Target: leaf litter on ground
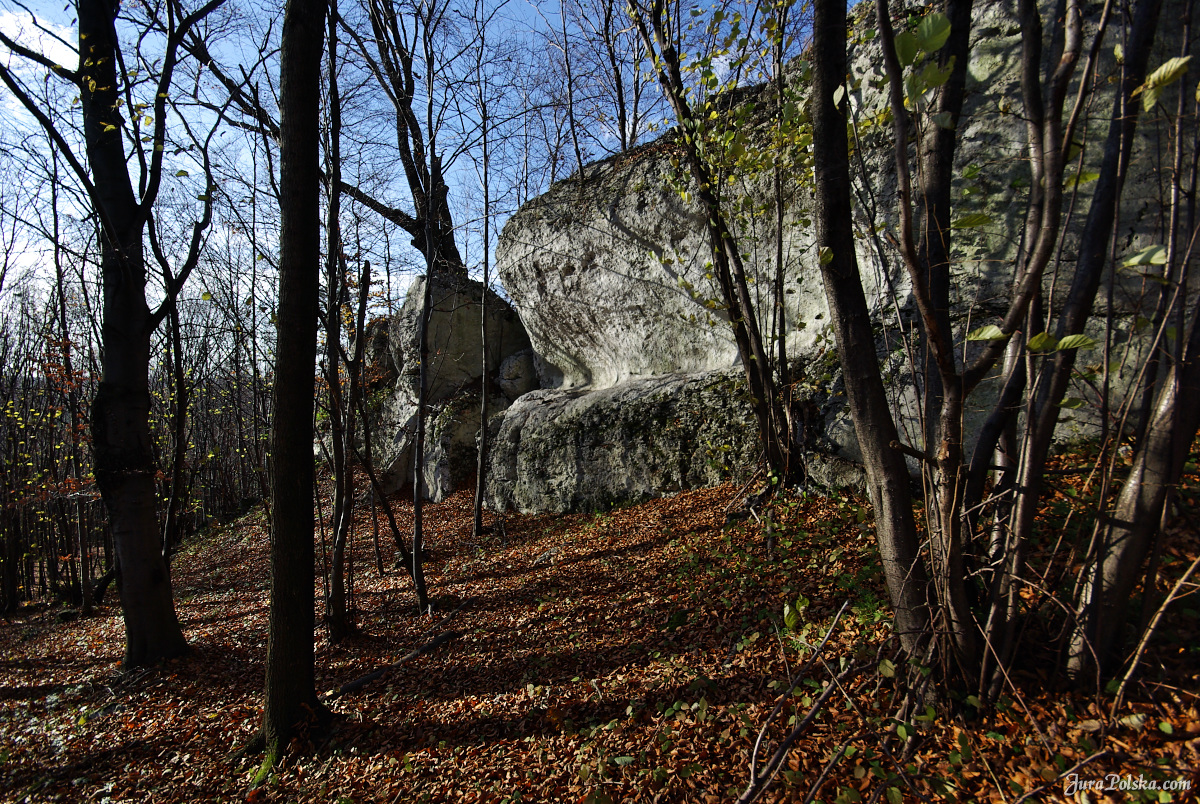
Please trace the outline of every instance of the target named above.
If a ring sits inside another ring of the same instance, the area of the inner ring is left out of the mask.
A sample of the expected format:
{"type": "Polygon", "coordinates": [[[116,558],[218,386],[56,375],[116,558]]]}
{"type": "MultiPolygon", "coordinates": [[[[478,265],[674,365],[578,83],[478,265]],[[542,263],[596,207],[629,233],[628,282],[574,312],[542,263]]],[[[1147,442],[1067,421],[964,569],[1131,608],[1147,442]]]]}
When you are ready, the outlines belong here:
{"type": "MultiPolygon", "coordinates": [[[[1080,761],[1079,778],[1192,779],[1191,793],[1175,793],[1175,801],[1195,800],[1200,764],[1196,617],[1175,616],[1144,660],[1148,669],[1112,718],[1101,695],[1050,689],[1044,667],[1025,667],[996,706],[976,714],[970,702],[894,720],[907,669],[890,647],[887,608],[866,504],[852,497],[779,497],[764,521],[724,526],[740,489],[728,483],[593,515],[508,515],[504,529],[473,538],[469,492],[426,507],[427,575],[436,610],[418,614],[410,581],[389,559],[378,576],[369,516],[360,514],[351,547],[355,636],[333,646],[317,631],[317,687],[338,717],[331,733],[299,738],[264,786],[250,791],[256,760],[236,755],[259,728],[267,626],[268,532],[262,512],[204,530],[185,545],[172,567],[179,616],[192,648],[189,655],[151,669],[119,675],[123,638],[119,608],[111,601],[91,617],[61,622],[53,609],[31,606],[0,624],[0,797],[13,802],[518,802],[731,802],[747,784],[749,756],[760,726],[845,600],[851,604],[811,675],[800,683],[764,736],[764,752],[769,754],[837,673],[862,657],[881,656],[877,669],[848,681],[795,744],[764,801],[802,801],[829,764],[815,799],[824,802],[948,800],[1062,800],[1067,773],[1080,761]],[[331,695],[344,685],[394,663],[435,636],[431,629],[453,611],[448,626],[462,635],[342,696],[331,695]]],[[[1185,566],[1200,546],[1190,533],[1172,541],[1172,557],[1185,566]]],[[[411,502],[394,501],[400,526],[411,521],[411,502]]],[[[380,539],[388,556],[388,525],[380,513],[380,539]]],[[[317,615],[322,606],[318,559],[317,615]]]]}

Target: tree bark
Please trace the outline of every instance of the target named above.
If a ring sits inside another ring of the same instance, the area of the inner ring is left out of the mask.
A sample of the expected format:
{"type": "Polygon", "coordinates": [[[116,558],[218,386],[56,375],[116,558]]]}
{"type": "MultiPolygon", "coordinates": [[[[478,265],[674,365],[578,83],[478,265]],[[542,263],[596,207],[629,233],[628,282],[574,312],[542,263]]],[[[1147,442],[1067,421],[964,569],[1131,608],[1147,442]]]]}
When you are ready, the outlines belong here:
{"type": "Polygon", "coordinates": [[[271,435],[272,468],[271,491],[274,520],[271,549],[271,591],[263,731],[268,753],[264,768],[273,767],[298,725],[323,711],[314,690],[314,615],[313,415],[319,283],[319,77],[327,0],[289,0],[285,11],[280,66],[281,153],[280,176],[280,280],[277,319],[276,377],[273,393],[274,418],[271,435]]]}
{"type": "Polygon", "coordinates": [[[328,0],[330,4],[328,31],[328,93],[329,137],[327,145],[327,180],[326,241],[325,376],[328,392],[330,433],[334,490],[332,520],[333,545],[330,560],[330,580],[325,619],[330,641],[336,643],[349,635],[352,629],[347,616],[346,595],[346,552],[353,516],[353,479],[348,457],[347,439],[351,437],[353,426],[346,421],[354,405],[345,406],[341,383],[342,348],[341,342],[343,293],[346,286],[346,272],[341,258],[340,199],[341,168],[340,161],[341,106],[337,78],[336,0],[328,0]]]}
{"type": "MultiPolygon", "coordinates": [[[[1139,0],[1133,10],[1133,24],[1126,44],[1124,74],[1113,109],[1101,166],[1080,243],[1076,270],[1056,333],[1059,340],[1068,335],[1081,333],[1092,311],[1108,259],[1110,239],[1115,226],[1118,202],[1123,190],[1138,117],[1136,101],[1131,100],[1132,93],[1145,79],[1151,49],[1156,32],[1161,0],[1139,0]]],[[[1041,474],[1059,417],[1059,406],[1068,386],[1078,350],[1057,351],[1045,361],[1033,387],[1038,389],[1031,412],[1019,478],[1020,493],[1015,506],[1012,529],[1015,539],[1025,540],[1032,531],[1042,487],[1041,474]]]]}
{"type": "Polygon", "coordinates": [[[131,668],[182,654],[187,648],[173,605],[171,585],[162,553],[155,504],[154,467],[149,425],[150,396],[148,383],[151,334],[155,323],[146,302],[143,239],[146,216],[134,192],[126,164],[118,101],[116,17],[118,4],[109,0],[83,0],[78,4],[81,102],[87,156],[95,186],[94,200],[102,219],[101,266],[103,286],[102,379],[91,408],[95,477],[109,514],[119,570],[117,579],[126,631],[124,667],[131,668]]]}
{"type": "Polygon", "coordinates": [[[847,70],[845,5],[834,0],[816,0],[812,44],[813,85],[810,98],[816,186],[814,208],[823,280],[852,416],[867,475],[884,572],[896,618],[894,627],[908,653],[917,653],[928,633],[930,622],[925,590],[927,580],[920,562],[907,467],[902,453],[891,445],[899,442],[879,370],[871,320],[859,274],[853,235],[846,117],[843,109],[833,103],[834,92],[844,85],[847,70]]]}
{"type": "Polygon", "coordinates": [[[1119,656],[1120,641],[1131,597],[1153,538],[1158,530],[1169,494],[1177,486],[1188,454],[1200,425],[1200,406],[1194,402],[1200,398],[1200,300],[1195,305],[1183,362],[1174,364],[1160,387],[1148,429],[1135,455],[1133,465],[1111,513],[1098,524],[1102,530],[1097,571],[1088,576],[1080,595],[1079,610],[1083,612],[1072,633],[1067,670],[1079,680],[1097,666],[1101,673],[1112,669],[1119,656]]]}

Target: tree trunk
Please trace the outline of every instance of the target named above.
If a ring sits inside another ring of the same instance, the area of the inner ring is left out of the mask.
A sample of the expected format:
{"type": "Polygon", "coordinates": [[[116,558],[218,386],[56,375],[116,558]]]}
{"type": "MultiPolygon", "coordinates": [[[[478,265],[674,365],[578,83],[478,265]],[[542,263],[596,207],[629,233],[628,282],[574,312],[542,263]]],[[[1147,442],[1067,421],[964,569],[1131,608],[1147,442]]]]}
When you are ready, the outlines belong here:
{"type": "Polygon", "coordinates": [[[413,499],[414,513],[410,571],[414,584],[418,609],[425,612],[428,601],[423,569],[423,508],[425,496],[424,470],[425,442],[427,426],[427,400],[429,351],[428,344],[428,326],[431,310],[431,297],[433,281],[431,265],[425,278],[421,316],[418,324],[419,356],[419,382],[417,406],[417,420],[413,451],[413,499]]]}
{"type": "Polygon", "coordinates": [[[314,615],[313,416],[319,281],[319,77],[327,0],[289,0],[285,11],[280,62],[281,157],[280,176],[280,279],[277,321],[276,377],[273,394],[274,419],[271,435],[272,472],[271,489],[274,520],[271,549],[271,591],[263,731],[267,749],[265,768],[273,767],[299,724],[324,712],[314,690],[314,615]]]}
{"type": "Polygon", "coordinates": [[[329,415],[334,491],[332,521],[333,546],[330,561],[330,579],[325,618],[330,641],[336,643],[351,633],[346,607],[346,568],[345,555],[353,513],[352,473],[348,460],[347,439],[353,428],[346,421],[347,413],[354,407],[344,405],[341,384],[341,317],[346,275],[341,257],[340,212],[340,142],[341,108],[337,79],[336,0],[330,0],[328,43],[329,136],[327,157],[328,203],[326,218],[326,299],[325,322],[326,341],[325,370],[329,401],[329,415]]]}
{"type": "Polygon", "coordinates": [[[834,0],[818,0],[814,7],[811,110],[816,188],[814,200],[817,241],[826,295],[843,372],[847,397],[867,474],[885,578],[896,615],[895,629],[908,653],[917,653],[929,630],[929,614],[925,596],[926,577],[921,566],[906,463],[902,453],[891,445],[899,441],[881,379],[870,316],[859,275],[852,228],[847,123],[844,111],[833,103],[834,92],[844,84],[847,68],[846,42],[847,30],[845,5],[834,0]]]}
{"type": "MultiPolygon", "coordinates": [[[[487,306],[490,278],[490,146],[490,126],[492,122],[488,112],[487,83],[486,73],[481,68],[478,94],[481,123],[483,215],[483,288],[480,305],[481,365],[480,392],[480,429],[477,454],[476,486],[473,503],[473,535],[476,540],[482,536],[483,520],[482,516],[487,470],[489,405],[488,400],[488,384],[490,369],[488,363],[489,343],[487,323],[487,306]]],[[[486,25],[479,25],[480,57],[486,44],[486,25]]],[[[608,20],[611,25],[611,2],[607,8],[608,20]]]]}
{"type": "Polygon", "coordinates": [[[793,451],[786,403],[775,380],[771,356],[765,346],[748,280],[736,237],[729,227],[716,190],[719,182],[706,163],[697,138],[701,136],[704,124],[689,104],[682,76],[680,56],[674,45],[664,3],[655,1],[648,10],[635,4],[632,8],[633,19],[646,50],[656,64],[659,82],[679,124],[680,136],[698,201],[705,219],[714,269],[746,377],[754,413],[770,471],[783,482],[802,479],[803,469],[793,451]]]}
{"type": "Polygon", "coordinates": [[[92,430],[96,480],[109,513],[119,572],[118,583],[126,632],[124,667],[131,668],[182,654],[187,648],[173,605],[171,585],[162,553],[155,504],[154,467],[149,425],[150,394],[148,385],[150,338],[154,325],[146,302],[143,236],[146,218],[136,199],[127,169],[119,116],[115,21],[118,5],[107,0],[83,0],[78,4],[81,98],[86,146],[102,222],[101,267],[103,280],[102,379],[92,406],[92,430]]]}
{"type": "Polygon", "coordinates": [[[190,484],[187,480],[188,470],[186,465],[188,446],[188,416],[189,394],[186,374],[182,361],[182,339],[177,305],[172,303],[168,312],[169,334],[168,339],[175,399],[172,421],[173,440],[171,478],[168,506],[162,548],[164,560],[169,573],[172,554],[182,540],[180,517],[185,506],[190,484]]]}
{"type": "Polygon", "coordinates": [[[1119,650],[1130,601],[1148,551],[1161,522],[1166,501],[1177,483],[1200,424],[1200,406],[1193,402],[1200,397],[1200,301],[1195,306],[1183,362],[1174,364],[1160,388],[1151,420],[1111,514],[1097,524],[1102,533],[1097,570],[1089,575],[1080,594],[1079,609],[1082,613],[1072,633],[1068,668],[1071,675],[1081,680],[1098,664],[1099,671],[1111,670],[1120,657],[1119,650]]]}
{"type": "MultiPolygon", "coordinates": [[[[1112,112],[1102,163],[1080,243],[1077,267],[1059,323],[1057,338],[1081,333],[1091,313],[1108,260],[1110,239],[1115,225],[1118,202],[1123,190],[1138,117],[1136,100],[1131,98],[1133,91],[1144,81],[1162,0],[1140,0],[1133,8],[1133,22],[1125,49],[1124,74],[1112,112]]],[[[1041,475],[1059,417],[1059,406],[1068,386],[1078,350],[1057,351],[1044,361],[1040,374],[1032,386],[1038,390],[1031,413],[1019,476],[1019,493],[1013,516],[1013,538],[1024,541],[1030,536],[1037,513],[1042,484],[1041,475]]]]}

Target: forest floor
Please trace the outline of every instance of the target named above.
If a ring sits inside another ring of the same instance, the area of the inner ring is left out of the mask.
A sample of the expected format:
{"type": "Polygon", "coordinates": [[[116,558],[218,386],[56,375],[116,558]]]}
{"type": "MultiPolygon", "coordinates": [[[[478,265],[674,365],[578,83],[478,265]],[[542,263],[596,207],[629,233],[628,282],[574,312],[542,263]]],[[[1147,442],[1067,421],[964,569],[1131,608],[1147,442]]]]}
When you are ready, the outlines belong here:
{"type": "MultiPolygon", "coordinates": [[[[1200,798],[1200,606],[1185,600],[1164,623],[1116,713],[1109,692],[1053,689],[1053,657],[1033,651],[992,708],[970,698],[895,719],[901,698],[923,674],[895,664],[871,528],[858,501],[828,498],[784,499],[773,510],[771,555],[761,525],[723,528],[726,511],[744,491],[724,485],[596,515],[507,517],[506,537],[472,542],[468,493],[426,508],[432,553],[426,571],[439,610],[417,615],[410,580],[390,565],[379,576],[368,522],[354,537],[353,598],[359,635],[334,646],[317,634],[317,684],[336,718],[331,732],[299,740],[263,786],[249,790],[260,758],[237,756],[260,724],[267,624],[268,534],[262,512],[207,530],[185,544],[173,567],[178,614],[192,648],[187,656],[152,669],[119,675],[124,630],[114,596],[90,618],[72,619],[67,608],[31,607],[0,623],[0,799],[17,802],[514,802],[730,802],[748,785],[750,751],[778,699],[783,702],[761,742],[760,767],[836,676],[832,694],[788,753],[765,801],[854,801],[1193,800],[1200,798]],[[334,692],[452,629],[458,636],[345,696],[334,692]],[[1189,791],[1083,791],[1088,785],[1172,785],[1190,781],[1189,791]],[[815,655],[816,660],[790,695],[788,679],[815,655]],[[829,629],[832,636],[819,654],[812,649],[829,629]]],[[[1174,533],[1162,558],[1163,589],[1200,550],[1196,533],[1174,533]]],[[[401,527],[411,520],[411,503],[396,502],[401,527]]]]}

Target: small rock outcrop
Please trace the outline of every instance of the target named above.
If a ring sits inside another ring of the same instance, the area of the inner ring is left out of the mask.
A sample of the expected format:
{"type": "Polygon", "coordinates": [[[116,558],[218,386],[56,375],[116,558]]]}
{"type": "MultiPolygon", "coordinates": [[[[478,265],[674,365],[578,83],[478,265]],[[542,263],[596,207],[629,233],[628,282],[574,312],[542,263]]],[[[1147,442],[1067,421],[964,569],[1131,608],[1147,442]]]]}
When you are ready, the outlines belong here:
{"type": "MultiPolygon", "coordinates": [[[[474,474],[477,437],[480,430],[480,395],[487,392],[491,411],[503,411],[511,402],[500,386],[501,368],[513,355],[529,351],[530,344],[521,321],[510,305],[493,291],[486,291],[489,376],[483,377],[483,355],[480,313],[485,294],[481,283],[466,278],[434,275],[431,287],[431,313],[428,326],[427,418],[424,457],[424,482],[428,499],[438,501],[474,474]]],[[[394,491],[412,483],[417,404],[420,381],[419,323],[427,277],[419,277],[410,287],[401,310],[392,318],[388,340],[389,360],[395,378],[380,399],[378,422],[373,425],[373,449],[385,491],[394,491]]]]}

